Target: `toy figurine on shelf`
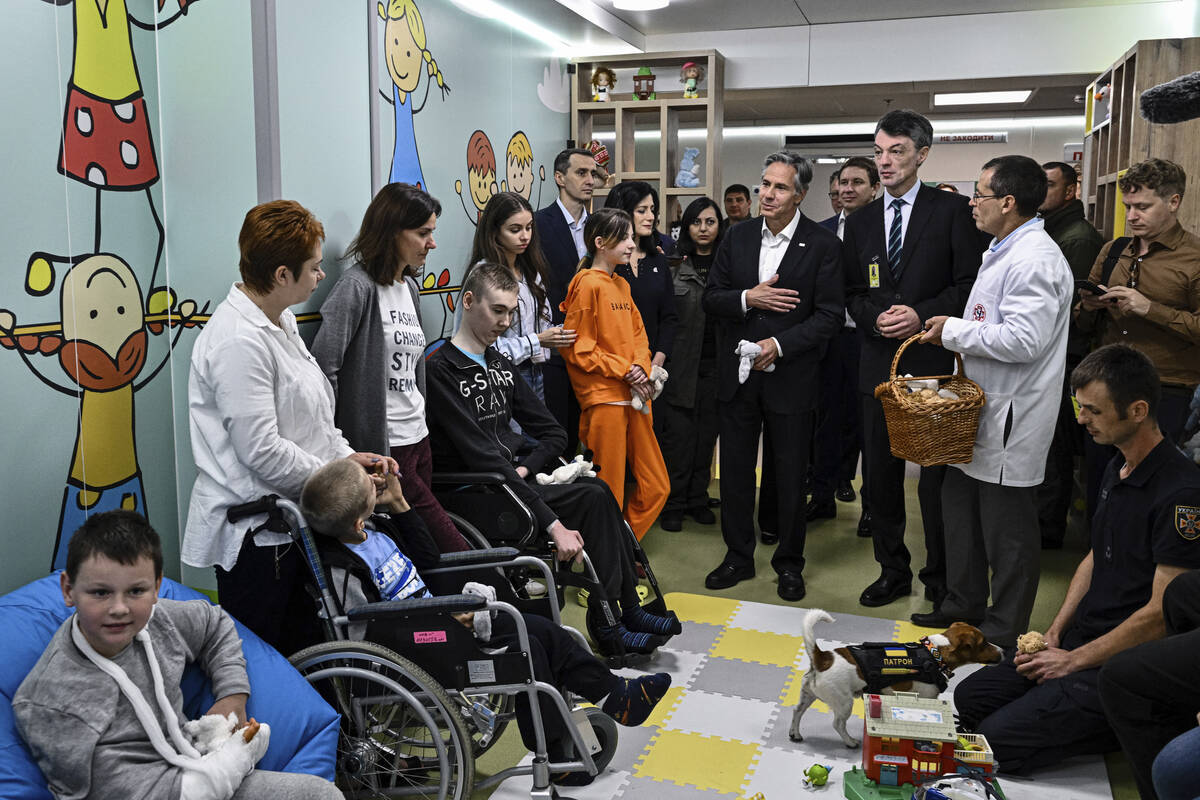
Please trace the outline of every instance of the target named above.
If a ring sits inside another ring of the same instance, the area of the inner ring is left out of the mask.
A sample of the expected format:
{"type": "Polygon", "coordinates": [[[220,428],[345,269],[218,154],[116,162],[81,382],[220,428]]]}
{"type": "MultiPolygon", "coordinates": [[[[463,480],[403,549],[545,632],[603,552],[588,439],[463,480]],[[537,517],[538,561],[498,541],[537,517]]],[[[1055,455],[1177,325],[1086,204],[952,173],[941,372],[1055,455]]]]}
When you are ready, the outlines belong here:
{"type": "Polygon", "coordinates": [[[603,66],[596,69],[593,74],[591,79],[592,93],[592,101],[597,102],[609,102],[616,83],[616,76],[613,70],[603,66]]]}
{"type": "Polygon", "coordinates": [[[675,178],[675,187],[692,188],[702,185],[699,176],[700,166],[694,162],[700,152],[698,148],[686,147],[681,161],[680,168],[675,178]]]}
{"type": "Polygon", "coordinates": [[[608,168],[610,161],[610,155],[605,145],[597,140],[592,139],[586,147],[592,154],[596,163],[596,167],[594,174],[597,182],[602,186],[607,186],[611,178],[608,168]]]}
{"type": "Polygon", "coordinates": [[[682,65],[680,75],[680,82],[684,85],[683,98],[688,99],[692,99],[699,98],[698,86],[700,82],[704,80],[705,74],[703,67],[694,62],[688,61],[682,65]]]}
{"type": "Polygon", "coordinates": [[[654,90],[656,77],[649,67],[644,66],[639,68],[633,79],[634,83],[634,95],[639,100],[656,100],[656,95],[654,90]]]}

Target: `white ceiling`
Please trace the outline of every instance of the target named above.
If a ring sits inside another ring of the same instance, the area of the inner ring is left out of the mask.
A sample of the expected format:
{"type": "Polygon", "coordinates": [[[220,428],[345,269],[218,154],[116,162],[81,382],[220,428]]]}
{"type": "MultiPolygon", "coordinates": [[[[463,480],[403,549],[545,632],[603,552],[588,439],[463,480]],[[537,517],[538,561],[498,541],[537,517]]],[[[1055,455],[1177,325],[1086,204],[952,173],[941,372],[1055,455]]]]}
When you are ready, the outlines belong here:
{"type": "Polygon", "coordinates": [[[1153,2],[1158,0],[986,0],[836,0],[671,0],[669,8],[653,11],[625,11],[613,9],[611,0],[589,0],[591,4],[612,15],[645,36],[692,32],[812,25],[896,19],[1122,5],[1153,2]]]}

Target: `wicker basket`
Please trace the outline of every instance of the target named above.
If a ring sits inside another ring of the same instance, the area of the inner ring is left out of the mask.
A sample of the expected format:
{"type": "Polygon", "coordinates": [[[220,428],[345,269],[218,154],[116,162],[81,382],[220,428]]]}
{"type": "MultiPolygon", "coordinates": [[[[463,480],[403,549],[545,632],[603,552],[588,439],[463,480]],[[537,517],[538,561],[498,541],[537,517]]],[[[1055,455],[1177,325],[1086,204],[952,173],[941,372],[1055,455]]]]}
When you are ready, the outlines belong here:
{"type": "Polygon", "coordinates": [[[874,393],[881,402],[885,416],[892,455],[925,466],[971,462],[980,413],[986,401],[981,387],[966,377],[961,356],[955,352],[958,374],[913,378],[897,377],[897,371],[900,359],[906,348],[920,339],[923,333],[918,333],[901,344],[893,358],[890,380],[877,386],[874,393]],[[954,392],[961,399],[932,402],[915,397],[907,388],[908,381],[937,379],[940,387],[954,392]]]}

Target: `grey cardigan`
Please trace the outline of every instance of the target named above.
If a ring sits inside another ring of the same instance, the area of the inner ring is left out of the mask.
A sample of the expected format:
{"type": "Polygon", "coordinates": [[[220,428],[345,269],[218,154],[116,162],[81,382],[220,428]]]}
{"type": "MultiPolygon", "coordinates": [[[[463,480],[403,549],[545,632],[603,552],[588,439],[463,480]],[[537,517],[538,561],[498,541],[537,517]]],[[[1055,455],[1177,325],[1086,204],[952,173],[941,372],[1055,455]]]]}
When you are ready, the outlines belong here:
{"type": "MultiPolygon", "coordinates": [[[[333,388],[335,395],[335,422],[355,451],[389,454],[385,375],[386,360],[384,336],[378,301],[377,285],[358,263],[343,272],[321,307],[322,322],[310,349],[333,388]]],[[[417,317],[421,318],[419,287],[414,277],[405,276],[404,281],[412,294],[417,317]]],[[[417,363],[415,378],[422,396],[426,395],[424,360],[417,363]]]]}

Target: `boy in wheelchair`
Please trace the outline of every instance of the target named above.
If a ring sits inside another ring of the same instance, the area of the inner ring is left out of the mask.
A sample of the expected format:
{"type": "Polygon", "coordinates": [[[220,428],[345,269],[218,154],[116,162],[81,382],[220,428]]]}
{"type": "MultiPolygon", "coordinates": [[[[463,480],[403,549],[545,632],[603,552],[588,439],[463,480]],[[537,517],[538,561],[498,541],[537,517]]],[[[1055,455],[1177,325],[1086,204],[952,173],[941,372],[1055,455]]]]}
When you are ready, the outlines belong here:
{"type": "MultiPolygon", "coordinates": [[[[481,261],[468,273],[461,295],[462,321],[453,338],[427,357],[427,414],[435,470],[491,471],[505,476],[505,485],[528,507],[538,527],[553,541],[559,561],[579,560],[585,544],[609,604],[619,604],[621,611],[615,624],[593,628],[601,654],[648,653],[682,629],[676,616],[649,613],[639,602],[632,546],[620,507],[603,480],[581,477],[572,483],[540,485],[532,481],[538,472],[551,470],[567,442],[564,431],[511,362],[492,346],[499,334],[508,328],[518,304],[516,280],[505,266],[481,261]],[[514,433],[510,423],[515,420],[523,433],[514,433]],[[531,450],[525,437],[537,444],[531,450]]],[[[589,596],[589,611],[596,615],[599,598],[589,596]]]]}
{"type": "MultiPolygon", "coordinates": [[[[301,494],[301,506],[328,571],[330,585],[341,610],[372,602],[431,596],[419,572],[437,563],[439,552],[420,516],[407,505],[396,475],[387,475],[385,489],[378,493],[366,470],[348,458],[327,464],[308,479],[301,494]]],[[[524,614],[535,679],[566,688],[593,703],[622,725],[636,726],[644,722],[671,684],[670,675],[661,673],[628,680],[614,674],[563,629],[544,617],[524,614]]],[[[492,615],[486,610],[454,615],[490,653],[518,646],[516,623],[506,614],[492,615]]],[[[541,715],[552,757],[567,738],[560,715],[543,711],[541,715]]],[[[533,750],[532,725],[528,701],[523,694],[517,697],[517,719],[524,743],[533,750]]],[[[350,624],[349,637],[361,640],[365,632],[365,624],[350,624]]],[[[490,594],[492,588],[470,582],[463,592],[490,594]]]]}

